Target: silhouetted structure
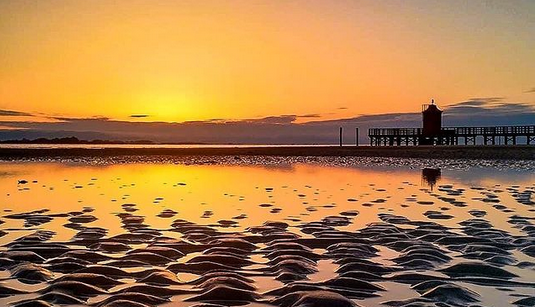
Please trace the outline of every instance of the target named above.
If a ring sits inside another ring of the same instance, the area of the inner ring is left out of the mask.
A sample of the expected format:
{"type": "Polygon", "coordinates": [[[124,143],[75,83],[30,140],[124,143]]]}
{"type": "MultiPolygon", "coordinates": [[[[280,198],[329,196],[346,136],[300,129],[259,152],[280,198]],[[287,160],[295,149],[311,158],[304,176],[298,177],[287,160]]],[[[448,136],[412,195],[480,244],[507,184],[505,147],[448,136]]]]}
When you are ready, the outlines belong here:
{"type": "Polygon", "coordinates": [[[422,128],[373,128],[369,129],[368,134],[371,146],[406,146],[429,145],[476,145],[478,138],[483,145],[515,145],[521,143],[529,145],[535,144],[535,125],[527,126],[506,126],[484,127],[442,127],[442,112],[435,104],[433,99],[431,104],[424,104],[422,108],[422,128]]]}
{"type": "Polygon", "coordinates": [[[441,171],[440,169],[432,168],[425,168],[423,169],[422,170],[422,184],[425,185],[429,186],[431,190],[433,190],[436,183],[440,180],[441,176],[441,171]]]}
{"type": "Polygon", "coordinates": [[[431,104],[424,104],[422,107],[422,122],[423,120],[422,136],[419,141],[419,145],[433,145],[434,141],[434,138],[440,136],[442,131],[442,111],[434,104],[434,100],[432,100],[431,104]]]}
{"type": "MultiPolygon", "coordinates": [[[[342,147],[343,145],[343,129],[341,126],[339,129],[339,146],[342,147]]],[[[355,146],[359,146],[359,128],[355,128],[355,146]]]]}

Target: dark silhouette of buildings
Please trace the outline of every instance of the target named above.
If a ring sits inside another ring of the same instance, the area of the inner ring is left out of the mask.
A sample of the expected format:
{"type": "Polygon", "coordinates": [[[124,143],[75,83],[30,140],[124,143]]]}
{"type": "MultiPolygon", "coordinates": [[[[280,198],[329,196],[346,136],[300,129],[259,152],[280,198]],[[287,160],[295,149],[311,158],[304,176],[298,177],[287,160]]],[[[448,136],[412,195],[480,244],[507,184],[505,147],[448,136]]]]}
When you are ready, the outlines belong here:
{"type": "Polygon", "coordinates": [[[430,145],[474,145],[478,144],[487,145],[500,145],[535,144],[535,125],[527,126],[505,126],[483,127],[442,127],[442,112],[432,99],[431,104],[424,104],[422,108],[422,128],[373,128],[369,129],[368,134],[371,146],[407,146],[430,145]]]}

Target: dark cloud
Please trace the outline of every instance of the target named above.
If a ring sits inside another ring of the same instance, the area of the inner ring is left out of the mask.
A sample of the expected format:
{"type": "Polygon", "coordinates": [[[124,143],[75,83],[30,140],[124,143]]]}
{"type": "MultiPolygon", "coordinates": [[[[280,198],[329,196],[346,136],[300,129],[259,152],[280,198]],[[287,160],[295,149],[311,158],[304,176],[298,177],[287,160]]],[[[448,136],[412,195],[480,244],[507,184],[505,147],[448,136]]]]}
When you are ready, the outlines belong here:
{"type": "Polygon", "coordinates": [[[25,112],[16,111],[10,110],[0,110],[0,116],[33,116],[33,114],[25,112]]]}
{"type": "Polygon", "coordinates": [[[535,87],[525,92],[526,93],[535,93],[535,87]]]}
{"type": "Polygon", "coordinates": [[[110,119],[108,117],[98,116],[82,118],[70,117],[63,117],[53,116],[55,117],[50,117],[48,118],[57,120],[62,121],[71,122],[94,121],[106,121],[110,119]]]}
{"type": "Polygon", "coordinates": [[[312,113],[311,114],[297,115],[292,114],[286,115],[271,116],[255,119],[247,119],[235,121],[225,121],[219,120],[219,122],[224,122],[245,123],[268,124],[290,124],[295,122],[299,118],[320,118],[322,114],[312,113]]]}
{"type": "Polygon", "coordinates": [[[321,114],[307,114],[298,116],[300,118],[320,118],[321,116],[321,114]]]}
{"type": "Polygon", "coordinates": [[[482,98],[472,98],[469,100],[474,101],[482,101],[488,103],[493,103],[502,101],[506,98],[504,97],[486,97],[482,98]]]}
{"type": "Polygon", "coordinates": [[[447,125],[454,126],[485,126],[508,125],[531,125],[535,124],[535,106],[525,103],[505,102],[503,98],[497,97],[492,98],[476,98],[448,106],[445,110],[444,117],[444,121],[447,125]]]}
{"type": "Polygon", "coordinates": [[[349,108],[345,107],[340,107],[336,109],[340,110],[346,110],[349,108]]]}
{"type": "Polygon", "coordinates": [[[488,115],[497,115],[504,116],[510,114],[534,112],[535,106],[525,103],[503,102],[503,98],[487,98],[483,99],[474,99],[467,101],[450,105],[446,109],[449,114],[470,114],[472,115],[484,113],[488,115]]]}
{"type": "Polygon", "coordinates": [[[463,107],[468,106],[472,107],[477,106],[482,106],[490,104],[499,102],[504,100],[504,97],[487,97],[485,98],[472,98],[466,101],[464,101],[448,105],[446,107],[450,108],[455,107],[463,107]]]}
{"type": "Polygon", "coordinates": [[[264,117],[260,118],[244,119],[234,120],[217,118],[213,119],[198,121],[192,121],[182,122],[185,124],[203,124],[201,123],[210,124],[260,124],[258,125],[267,124],[290,124],[295,122],[299,118],[320,118],[321,114],[314,114],[296,115],[281,115],[264,117]]]}
{"type": "Polygon", "coordinates": [[[223,119],[219,118],[204,120],[192,121],[188,121],[180,123],[181,124],[225,124],[229,125],[244,124],[258,125],[267,124],[290,124],[294,122],[297,118],[303,116],[291,115],[278,115],[276,116],[271,116],[259,118],[241,119],[223,119]]]}
{"type": "Polygon", "coordinates": [[[397,122],[403,122],[407,121],[411,122],[421,117],[421,113],[389,113],[385,114],[367,115],[362,115],[356,118],[361,122],[374,122],[381,121],[379,122],[385,121],[392,122],[390,121],[397,122]]]}
{"type": "Polygon", "coordinates": [[[133,114],[128,117],[133,118],[146,118],[150,116],[147,114],[133,114]]]}
{"type": "Polygon", "coordinates": [[[247,123],[268,124],[290,124],[297,120],[297,115],[281,115],[279,116],[270,116],[262,118],[257,119],[253,119],[243,120],[239,122],[247,123]]]}

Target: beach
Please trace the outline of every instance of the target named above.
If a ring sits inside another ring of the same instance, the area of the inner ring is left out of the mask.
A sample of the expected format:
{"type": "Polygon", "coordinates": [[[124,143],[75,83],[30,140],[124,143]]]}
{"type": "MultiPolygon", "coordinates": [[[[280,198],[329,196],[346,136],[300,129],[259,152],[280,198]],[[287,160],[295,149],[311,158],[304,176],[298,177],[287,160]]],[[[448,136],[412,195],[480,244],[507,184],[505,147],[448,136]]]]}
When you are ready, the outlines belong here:
{"type": "Polygon", "coordinates": [[[535,298],[535,201],[535,166],[529,161],[489,161],[342,157],[310,157],[216,156],[184,157],[173,161],[129,156],[117,161],[96,157],[81,159],[61,157],[0,162],[1,213],[0,217],[0,306],[50,306],[58,304],[72,306],[323,306],[531,306],[535,298]]]}
{"type": "Polygon", "coordinates": [[[282,145],[264,146],[230,145],[221,146],[213,145],[191,146],[176,147],[163,145],[159,146],[150,145],[126,146],[108,146],[104,145],[90,146],[85,145],[75,146],[33,145],[35,146],[16,146],[12,147],[0,146],[0,159],[16,160],[30,158],[95,157],[141,156],[274,156],[293,157],[297,156],[382,157],[445,159],[494,159],[517,160],[535,160],[535,146],[526,145],[506,146],[420,146],[398,147],[347,146],[286,146],[282,145]]]}
{"type": "Polygon", "coordinates": [[[230,1],[61,1],[1,1],[0,7],[0,307],[535,307],[535,39],[535,0],[437,1],[412,0],[307,1],[246,0],[230,1]]]}

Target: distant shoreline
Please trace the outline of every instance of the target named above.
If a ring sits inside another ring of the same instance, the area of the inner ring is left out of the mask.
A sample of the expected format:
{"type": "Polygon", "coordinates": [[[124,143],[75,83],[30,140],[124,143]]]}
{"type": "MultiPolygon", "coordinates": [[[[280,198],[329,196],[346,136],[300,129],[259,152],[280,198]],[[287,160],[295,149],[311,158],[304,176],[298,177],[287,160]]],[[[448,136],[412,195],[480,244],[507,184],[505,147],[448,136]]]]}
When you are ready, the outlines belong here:
{"type": "Polygon", "coordinates": [[[89,140],[79,139],[75,137],[65,137],[61,138],[48,138],[26,139],[27,138],[19,139],[1,140],[0,145],[6,144],[7,145],[200,145],[205,143],[195,142],[156,142],[149,140],[134,140],[130,141],[110,140],[100,140],[102,139],[89,140]]]}
{"type": "Polygon", "coordinates": [[[346,146],[342,147],[336,146],[282,146],[272,147],[264,146],[248,147],[244,146],[238,147],[217,147],[171,148],[0,148],[0,160],[12,160],[28,158],[79,157],[103,157],[126,156],[323,156],[388,157],[411,158],[448,159],[488,159],[493,160],[497,159],[514,160],[535,160],[535,146],[519,145],[515,146],[429,146],[407,147],[392,147],[346,146]]]}

